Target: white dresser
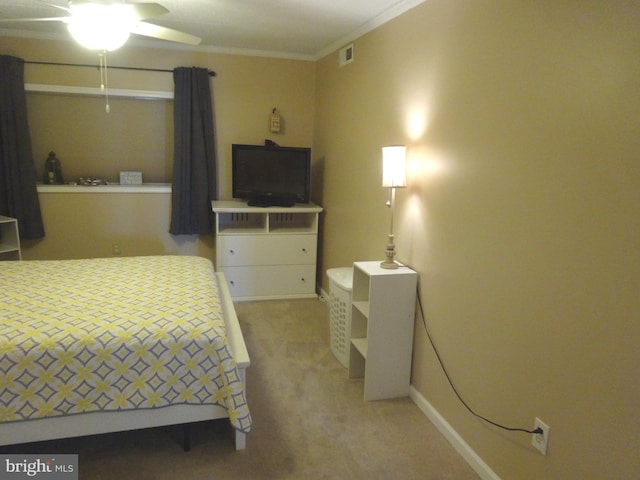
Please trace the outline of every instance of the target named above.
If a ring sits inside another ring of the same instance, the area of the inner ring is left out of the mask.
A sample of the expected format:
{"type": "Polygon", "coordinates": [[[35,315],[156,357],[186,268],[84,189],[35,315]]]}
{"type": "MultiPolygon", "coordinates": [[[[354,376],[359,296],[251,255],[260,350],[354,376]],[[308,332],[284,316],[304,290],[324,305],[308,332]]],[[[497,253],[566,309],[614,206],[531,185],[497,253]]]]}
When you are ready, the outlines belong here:
{"type": "Polygon", "coordinates": [[[225,274],[232,298],[237,301],[285,298],[311,298],[316,296],[317,240],[318,234],[318,217],[323,208],[314,204],[297,204],[292,207],[252,207],[240,200],[212,201],[216,222],[216,270],[225,274]]]}

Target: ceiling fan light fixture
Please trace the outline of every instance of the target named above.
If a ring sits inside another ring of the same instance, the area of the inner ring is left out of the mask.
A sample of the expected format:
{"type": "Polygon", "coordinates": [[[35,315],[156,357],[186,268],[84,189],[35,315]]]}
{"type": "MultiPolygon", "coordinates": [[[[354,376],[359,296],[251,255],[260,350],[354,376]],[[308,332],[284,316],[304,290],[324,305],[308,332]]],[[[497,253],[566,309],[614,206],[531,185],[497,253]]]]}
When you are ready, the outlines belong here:
{"type": "Polygon", "coordinates": [[[111,5],[90,3],[84,3],[77,5],[71,5],[72,16],[67,20],[67,29],[74,39],[81,45],[87,49],[105,51],[112,51],[116,50],[125,44],[137,19],[132,14],[131,10],[122,4],[111,5]]]}

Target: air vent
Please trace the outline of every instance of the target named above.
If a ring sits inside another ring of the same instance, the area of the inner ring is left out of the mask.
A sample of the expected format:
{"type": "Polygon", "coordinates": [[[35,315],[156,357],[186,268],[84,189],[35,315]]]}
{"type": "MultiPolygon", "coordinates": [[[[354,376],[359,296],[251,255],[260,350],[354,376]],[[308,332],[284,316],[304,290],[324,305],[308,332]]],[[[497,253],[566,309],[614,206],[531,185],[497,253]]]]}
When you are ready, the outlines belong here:
{"type": "Polygon", "coordinates": [[[341,67],[352,62],[354,58],[354,48],[353,44],[350,44],[340,49],[339,54],[339,64],[341,67]]]}

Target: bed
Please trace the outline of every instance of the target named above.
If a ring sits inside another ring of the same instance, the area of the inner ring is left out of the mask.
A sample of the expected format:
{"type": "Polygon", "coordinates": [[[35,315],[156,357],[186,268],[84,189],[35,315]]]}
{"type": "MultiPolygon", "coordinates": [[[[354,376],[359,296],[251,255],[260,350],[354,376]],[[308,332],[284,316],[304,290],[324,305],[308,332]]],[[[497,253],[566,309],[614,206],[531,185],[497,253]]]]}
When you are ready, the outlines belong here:
{"type": "Polygon", "coordinates": [[[223,274],[215,272],[209,259],[189,256],[143,256],[77,260],[0,262],[0,445],[5,445],[227,418],[233,427],[236,450],[244,449],[252,423],[245,395],[245,371],[250,361],[223,274]]]}

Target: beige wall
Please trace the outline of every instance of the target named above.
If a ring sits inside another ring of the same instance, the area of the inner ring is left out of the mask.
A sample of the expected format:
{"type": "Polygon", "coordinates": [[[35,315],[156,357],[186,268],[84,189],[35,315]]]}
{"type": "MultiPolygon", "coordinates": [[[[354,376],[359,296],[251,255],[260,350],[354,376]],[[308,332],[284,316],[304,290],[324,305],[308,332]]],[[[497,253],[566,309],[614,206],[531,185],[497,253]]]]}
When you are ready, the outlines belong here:
{"type": "MultiPolygon", "coordinates": [[[[315,66],[314,62],[140,47],[135,44],[108,54],[108,65],[168,69],[180,66],[201,66],[216,71],[217,75],[212,81],[216,122],[218,164],[218,190],[220,199],[231,198],[231,143],[262,144],[267,137],[284,146],[313,146],[313,122],[315,66]],[[275,106],[281,112],[284,127],[279,135],[268,132],[269,115],[275,106]]],[[[146,182],[167,182],[171,180],[173,149],[172,101],[126,100],[111,98],[111,113],[105,114],[105,99],[97,98],[28,94],[28,103],[35,167],[40,178],[48,151],[54,150],[62,163],[65,180],[74,180],[79,176],[96,176],[117,182],[119,170],[141,170],[146,182]]],[[[168,197],[160,195],[140,196],[106,194],[94,199],[87,196],[40,194],[47,236],[40,242],[25,242],[24,258],[29,259],[110,255],[112,238],[120,238],[122,254],[190,253],[211,257],[213,247],[211,238],[192,236],[172,236],[168,234],[169,214],[168,197]],[[134,221],[141,218],[157,218],[156,223],[134,221]]],[[[74,43],[3,37],[0,53],[13,55],[29,61],[98,64],[97,54],[80,48],[74,43]]],[[[97,69],[27,64],[25,68],[25,82],[30,83],[99,87],[100,76],[97,69]]],[[[140,72],[111,69],[107,72],[109,89],[173,91],[173,79],[170,73],[140,72]]]]}
{"type": "Polygon", "coordinates": [[[196,255],[213,259],[215,255],[215,235],[168,235],[170,223],[171,197],[170,193],[40,193],[39,198],[45,226],[46,234],[44,239],[35,241],[23,241],[23,259],[69,259],[114,256],[113,246],[117,245],[122,256],[162,254],[179,254],[196,255]]]}
{"type": "Polygon", "coordinates": [[[430,0],[355,41],[355,62],[339,68],[337,51],[317,63],[315,154],[322,159],[323,188],[318,200],[326,209],[323,227],[323,269],[347,265],[356,260],[382,259],[389,217],[381,184],[380,149],[384,144],[407,144],[410,168],[408,188],[398,191],[396,225],[398,257],[418,271],[427,322],[447,367],[463,397],[480,413],[507,425],[531,428],[536,415],[551,426],[549,453],[545,458],[532,448],[529,434],[504,432],[475,419],[461,405],[446,382],[419,321],[416,326],[412,383],[501,479],[632,479],[640,472],[638,431],[640,398],[639,359],[640,187],[638,117],[640,110],[640,22],[638,2],[582,0],[538,2],[430,0]]]}

